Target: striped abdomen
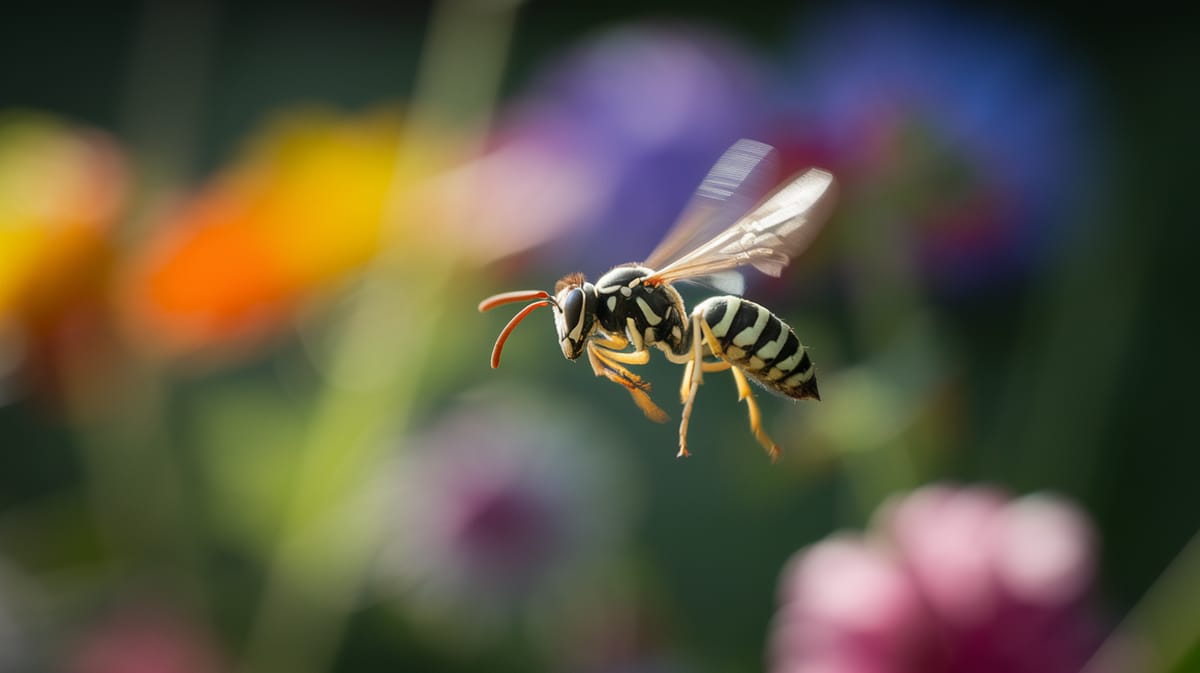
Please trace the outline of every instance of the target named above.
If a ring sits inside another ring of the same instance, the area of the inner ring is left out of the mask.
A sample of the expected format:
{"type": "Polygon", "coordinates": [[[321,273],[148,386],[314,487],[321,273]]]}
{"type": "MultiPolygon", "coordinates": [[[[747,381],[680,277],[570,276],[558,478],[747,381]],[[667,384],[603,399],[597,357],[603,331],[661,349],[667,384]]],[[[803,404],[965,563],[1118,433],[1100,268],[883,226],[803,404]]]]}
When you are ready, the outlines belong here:
{"type": "Polygon", "coordinates": [[[766,388],[796,399],[819,398],[815,370],[806,350],[789,326],[761,305],[735,296],[721,296],[705,300],[694,308],[709,326],[724,352],[716,355],[733,364],[766,388]]]}

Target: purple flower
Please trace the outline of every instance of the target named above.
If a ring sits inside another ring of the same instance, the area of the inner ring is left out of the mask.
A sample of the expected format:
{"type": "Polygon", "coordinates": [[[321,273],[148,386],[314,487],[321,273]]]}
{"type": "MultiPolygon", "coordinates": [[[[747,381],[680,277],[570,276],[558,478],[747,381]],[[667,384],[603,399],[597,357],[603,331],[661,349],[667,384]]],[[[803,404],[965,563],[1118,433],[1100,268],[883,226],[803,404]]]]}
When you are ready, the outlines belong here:
{"type": "Polygon", "coordinates": [[[548,401],[522,401],[520,395],[506,390],[503,399],[486,395],[472,400],[464,409],[451,413],[410,443],[388,483],[394,497],[395,535],[381,559],[381,573],[400,587],[422,617],[447,617],[461,626],[468,623],[484,626],[501,618],[522,612],[560,582],[576,579],[592,565],[610,559],[624,530],[629,503],[629,485],[616,482],[610,452],[596,445],[586,423],[548,401]]]}
{"type": "Polygon", "coordinates": [[[644,258],[675,219],[715,159],[739,137],[755,134],[764,118],[760,68],[737,46],[712,34],[678,28],[640,26],[606,33],[570,52],[548,72],[536,78],[529,92],[516,102],[499,135],[501,145],[514,143],[546,148],[572,171],[584,171],[597,198],[571,215],[573,235],[553,251],[555,264],[569,270],[572,264],[592,275],[616,264],[644,258]]]}
{"type": "MultiPolygon", "coordinates": [[[[1089,168],[1089,106],[1082,75],[1053,43],[1025,27],[994,17],[955,13],[951,10],[875,7],[835,12],[800,34],[786,89],[794,93],[783,144],[801,145],[825,157],[844,181],[846,208],[869,214],[874,226],[906,227],[913,253],[931,279],[952,290],[974,287],[1027,269],[1060,244],[1072,208],[1077,206],[1085,185],[1097,176],[1089,168]]],[[[904,241],[904,236],[888,235],[887,241],[904,241]]]]}
{"type": "Polygon", "coordinates": [[[1086,517],[1071,504],[1050,495],[1034,495],[1012,500],[995,489],[928,487],[892,501],[882,508],[867,535],[841,533],[800,552],[785,569],[781,582],[781,605],[773,627],[771,655],[773,673],[1055,673],[1080,671],[1098,645],[1100,632],[1087,604],[1094,571],[1094,534],[1086,517]]]}

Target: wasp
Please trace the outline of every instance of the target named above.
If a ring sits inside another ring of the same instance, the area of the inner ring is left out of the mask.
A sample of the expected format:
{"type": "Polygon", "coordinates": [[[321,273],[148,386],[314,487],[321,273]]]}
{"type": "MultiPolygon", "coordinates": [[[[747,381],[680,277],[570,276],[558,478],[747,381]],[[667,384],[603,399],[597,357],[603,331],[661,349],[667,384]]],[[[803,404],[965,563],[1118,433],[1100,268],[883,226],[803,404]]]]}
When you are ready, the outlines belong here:
{"type": "Polygon", "coordinates": [[[665,422],[669,417],[649,396],[650,385],[628,367],[647,364],[654,346],[671,362],[685,366],[679,393],[683,406],[679,435],[679,457],[690,456],[687,445],[688,425],[703,374],[729,370],[735,381],[739,398],[747,404],[751,431],[774,461],[781,450],[762,428],[760,411],[748,382],[749,378],[770,391],[795,399],[820,399],[814,366],[806,349],[789,326],[767,308],[741,297],[745,282],[738,269],[749,266],[777,278],[794,257],[806,248],[828,215],[836,189],[832,174],[814,167],[802,172],[755,205],[750,199],[763,186],[775,158],[771,146],[743,138],[725,152],[704,178],[688,206],[661,242],[643,262],[618,265],[591,283],[580,273],[567,274],[556,283],[553,295],[543,290],[505,292],[483,300],[478,307],[481,312],[510,303],[531,301],[500,332],[491,355],[491,367],[498,368],[503,347],[515,327],[537,308],[551,306],[563,355],[572,362],[585,353],[594,373],[626,388],[639,408],[653,421],[665,422]],[[686,281],[707,285],[727,294],[705,299],[688,312],[679,291],[671,284],[686,281]]]}

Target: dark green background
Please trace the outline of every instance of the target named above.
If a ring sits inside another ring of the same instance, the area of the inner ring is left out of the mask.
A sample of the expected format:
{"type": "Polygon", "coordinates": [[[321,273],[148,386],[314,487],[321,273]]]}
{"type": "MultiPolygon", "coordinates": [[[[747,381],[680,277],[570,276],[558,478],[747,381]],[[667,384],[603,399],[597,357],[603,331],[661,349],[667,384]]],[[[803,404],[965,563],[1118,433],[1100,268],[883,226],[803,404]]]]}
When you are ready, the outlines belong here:
{"type": "MultiPolygon", "coordinates": [[[[1097,521],[1102,538],[1101,594],[1110,613],[1119,617],[1137,601],[1200,525],[1200,434],[1197,430],[1197,339],[1200,311],[1195,282],[1200,244],[1200,211],[1197,207],[1200,31],[1190,17],[1090,4],[1004,4],[995,11],[1020,17],[1057,36],[1093,76],[1114,168],[1104,205],[1064,258],[1062,271],[1043,273],[964,302],[946,302],[938,311],[960,347],[968,397],[964,421],[975,442],[941,477],[1000,482],[1016,490],[1055,489],[1079,499],[1097,521]],[[998,412],[996,381],[1007,380],[1018,361],[1040,369],[1029,378],[1049,382],[1022,402],[998,412]],[[1097,371],[1120,383],[1116,390],[1096,392],[1089,383],[1097,371]]],[[[656,592],[671,596],[669,639],[693,646],[708,670],[750,670],[760,658],[781,559],[838,523],[846,486],[835,473],[802,481],[728,456],[679,464],[665,451],[634,453],[650,489],[649,511],[636,536],[656,592]],[[736,481],[720,477],[730,470],[750,471],[766,495],[734,493],[736,481]]],[[[404,98],[412,85],[429,10],[423,3],[348,2],[338,3],[260,2],[159,10],[185,13],[193,30],[150,46],[165,52],[164,65],[200,53],[196,80],[177,84],[198,101],[193,120],[160,120],[166,134],[186,126],[194,133],[175,161],[178,169],[198,180],[223,162],[272,109],[305,101],[333,102],[351,109],[404,98]]],[[[17,4],[3,9],[0,32],[0,106],[46,110],[109,130],[136,147],[145,128],[131,112],[131,78],[160,83],[162,72],[130,72],[144,6],[135,3],[17,4]]],[[[813,8],[751,2],[585,3],[533,2],[521,10],[504,89],[510,93],[561,50],[595,31],[639,18],[684,17],[719,25],[767,55],[780,51],[793,24],[813,8]]],[[[20,402],[0,408],[0,511],[52,493],[77,490],[81,474],[70,434],[38,403],[20,402]]],[[[408,636],[385,609],[358,613],[343,648],[340,670],[525,670],[520,648],[450,661],[408,636]]],[[[222,632],[235,644],[245,616],[239,609],[260,580],[252,563],[215,547],[208,572],[225,593],[218,600],[222,632]]],[[[633,420],[624,394],[594,381],[577,367],[541,368],[545,385],[593,401],[597,416],[633,420]]],[[[0,551],[29,562],[66,553],[29,544],[36,533],[0,528],[0,551]]],[[[192,391],[262,375],[270,366],[253,364],[174,391],[167,407],[185,406],[192,391]]],[[[646,445],[672,446],[672,427],[645,427],[646,445]]],[[[657,366],[650,378],[673,380],[670,368],[657,366]]],[[[489,337],[479,338],[480,352],[462,354],[482,361],[489,337]]]]}

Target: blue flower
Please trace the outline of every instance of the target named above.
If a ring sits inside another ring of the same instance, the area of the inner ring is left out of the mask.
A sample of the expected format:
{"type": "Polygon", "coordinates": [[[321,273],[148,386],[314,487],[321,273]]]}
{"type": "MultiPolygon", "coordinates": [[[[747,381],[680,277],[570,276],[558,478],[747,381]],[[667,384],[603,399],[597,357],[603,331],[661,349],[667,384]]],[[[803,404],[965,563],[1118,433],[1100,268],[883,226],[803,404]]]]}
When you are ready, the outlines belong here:
{"type": "Polygon", "coordinates": [[[889,7],[840,11],[824,17],[796,37],[796,49],[785,74],[788,97],[787,142],[820,148],[846,185],[846,209],[884,214],[883,226],[906,226],[911,236],[912,251],[929,277],[944,289],[971,288],[1028,270],[1062,243],[1069,219],[1092,175],[1088,90],[1079,70],[1052,41],[1022,26],[989,16],[889,7]]]}

